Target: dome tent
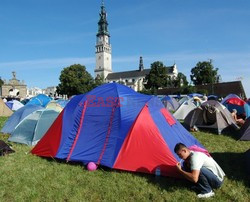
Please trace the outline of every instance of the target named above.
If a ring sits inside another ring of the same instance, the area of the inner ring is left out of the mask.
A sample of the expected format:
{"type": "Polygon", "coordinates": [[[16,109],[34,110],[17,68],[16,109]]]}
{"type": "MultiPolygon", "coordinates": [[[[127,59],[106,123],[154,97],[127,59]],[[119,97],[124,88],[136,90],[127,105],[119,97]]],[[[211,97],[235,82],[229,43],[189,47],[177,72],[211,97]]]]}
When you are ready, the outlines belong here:
{"type": "Polygon", "coordinates": [[[43,107],[36,105],[26,105],[24,106],[13,113],[8,119],[1,130],[2,133],[8,133],[10,134],[21,121],[30,114],[35,111],[39,109],[42,109],[43,107]]]}
{"type": "Polygon", "coordinates": [[[184,98],[184,100],[185,100],[173,114],[174,117],[179,120],[184,120],[186,116],[187,116],[189,112],[196,108],[197,106],[195,105],[194,98],[184,98]]]}
{"type": "Polygon", "coordinates": [[[157,97],[140,94],[125,86],[115,83],[111,83],[102,85],[83,95],[74,96],[67,105],[44,136],[35,147],[30,151],[35,155],[82,162],[86,164],[90,162],[94,162],[98,165],[106,166],[110,168],[137,172],[154,173],[157,167],[161,169],[161,174],[165,176],[179,176],[178,172],[176,168],[176,164],[180,159],[174,152],[174,148],[177,143],[181,142],[189,146],[195,145],[203,147],[165,108],[157,97]]]}
{"type": "Polygon", "coordinates": [[[177,110],[180,105],[176,100],[175,98],[169,96],[165,96],[165,97],[161,99],[162,102],[168,111],[173,112],[177,110]]]}
{"type": "Polygon", "coordinates": [[[13,113],[13,112],[4,102],[0,97],[0,116],[4,116],[8,117],[12,115],[13,113]]]}
{"type": "Polygon", "coordinates": [[[43,136],[54,121],[57,117],[59,113],[60,112],[54,111],[56,110],[47,109],[43,108],[35,111],[24,118],[15,128],[11,133],[11,135],[8,140],[8,141],[26,144],[29,145],[35,145],[43,136]]]}
{"type": "Polygon", "coordinates": [[[12,101],[8,101],[5,103],[11,110],[15,111],[23,107],[25,105],[23,104],[17,100],[10,100],[12,101]]]}
{"type": "Polygon", "coordinates": [[[43,94],[39,94],[36,96],[31,98],[27,104],[25,105],[31,105],[29,104],[34,105],[38,105],[44,107],[52,100],[52,98],[47,96],[48,95],[43,94]]]}
{"type": "Polygon", "coordinates": [[[201,107],[198,107],[194,109],[190,112],[189,113],[184,120],[184,124],[189,128],[191,128],[195,126],[199,128],[205,128],[216,129],[220,135],[222,131],[229,127],[233,126],[234,128],[238,128],[238,127],[235,121],[232,117],[230,112],[229,112],[227,108],[217,101],[213,100],[209,100],[201,104],[201,107]]]}

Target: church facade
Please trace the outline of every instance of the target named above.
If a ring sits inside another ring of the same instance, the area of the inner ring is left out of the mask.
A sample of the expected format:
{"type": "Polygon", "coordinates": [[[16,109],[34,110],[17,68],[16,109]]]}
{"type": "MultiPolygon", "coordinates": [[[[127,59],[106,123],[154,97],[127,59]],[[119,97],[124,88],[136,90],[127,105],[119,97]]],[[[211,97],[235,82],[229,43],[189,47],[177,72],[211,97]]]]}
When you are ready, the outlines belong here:
{"type": "MultiPolygon", "coordinates": [[[[108,26],[107,15],[103,1],[102,0],[101,10],[99,14],[100,18],[98,22],[98,31],[96,37],[96,47],[95,45],[96,50],[95,55],[96,53],[96,66],[94,71],[95,73],[95,77],[103,79],[106,83],[115,82],[123,84],[135,90],[136,91],[140,91],[144,89],[144,84],[146,83],[145,76],[150,73],[150,68],[144,68],[143,62],[143,58],[140,56],[138,67],[136,70],[119,72],[112,72],[112,52],[110,40],[110,34],[108,30],[108,26]]],[[[166,67],[168,74],[171,78],[176,78],[178,74],[177,67],[175,63],[173,66],[166,67]]]]}

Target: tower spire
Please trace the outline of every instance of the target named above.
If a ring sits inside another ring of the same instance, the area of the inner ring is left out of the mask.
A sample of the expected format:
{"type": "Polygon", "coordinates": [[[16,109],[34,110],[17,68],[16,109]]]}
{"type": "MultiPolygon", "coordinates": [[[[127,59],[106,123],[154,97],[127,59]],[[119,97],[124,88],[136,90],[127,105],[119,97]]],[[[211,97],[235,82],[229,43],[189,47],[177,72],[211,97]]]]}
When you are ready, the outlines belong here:
{"type": "Polygon", "coordinates": [[[141,71],[145,70],[144,69],[143,60],[142,56],[140,56],[139,69],[141,71]]]}
{"type": "Polygon", "coordinates": [[[104,0],[102,0],[101,7],[101,9],[100,14],[99,12],[100,18],[98,24],[98,31],[97,36],[102,35],[107,35],[109,36],[108,28],[107,15],[104,4],[104,0]]]}

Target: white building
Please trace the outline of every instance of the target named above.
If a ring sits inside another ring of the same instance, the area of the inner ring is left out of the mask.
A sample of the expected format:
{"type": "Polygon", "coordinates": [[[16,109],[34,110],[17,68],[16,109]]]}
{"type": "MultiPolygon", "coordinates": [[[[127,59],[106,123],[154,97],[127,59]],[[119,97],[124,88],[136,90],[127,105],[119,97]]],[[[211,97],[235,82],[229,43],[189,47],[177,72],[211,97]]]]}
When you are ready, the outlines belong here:
{"type": "Polygon", "coordinates": [[[28,88],[27,91],[27,98],[31,98],[39,94],[43,94],[43,90],[37,87],[30,87],[32,88],[28,88]]]}

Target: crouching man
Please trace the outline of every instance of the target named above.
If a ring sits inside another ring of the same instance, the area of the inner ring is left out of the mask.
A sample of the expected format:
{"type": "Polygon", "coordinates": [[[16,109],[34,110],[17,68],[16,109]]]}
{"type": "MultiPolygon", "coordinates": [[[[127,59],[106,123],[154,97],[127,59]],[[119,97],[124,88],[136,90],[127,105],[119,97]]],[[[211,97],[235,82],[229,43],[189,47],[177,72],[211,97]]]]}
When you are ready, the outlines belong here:
{"type": "Polygon", "coordinates": [[[199,198],[208,198],[214,196],[213,188],[214,189],[218,189],[222,184],[225,174],[221,168],[211,156],[202,152],[192,151],[186,147],[187,146],[181,143],[177,143],[174,149],[174,150],[177,155],[182,159],[184,160],[184,167],[182,168],[180,163],[178,162],[176,166],[179,172],[188,180],[194,183],[195,183],[195,187],[200,193],[196,196],[199,198]]]}

